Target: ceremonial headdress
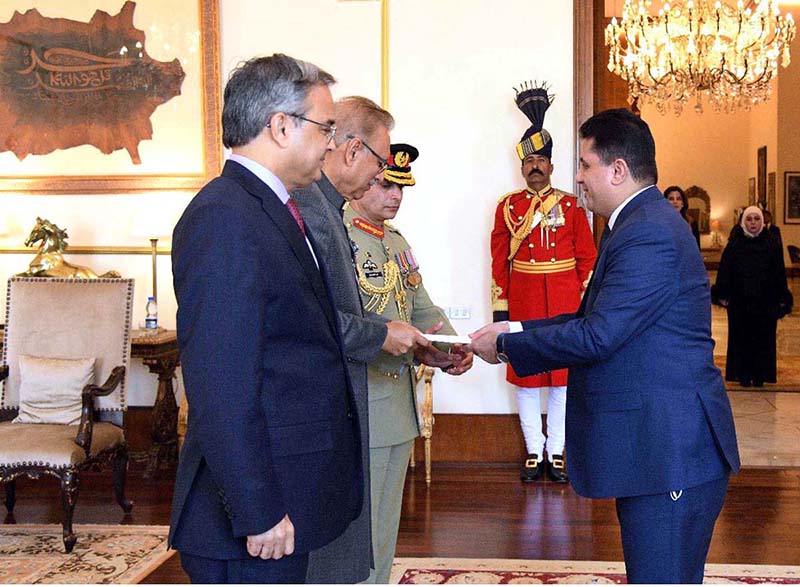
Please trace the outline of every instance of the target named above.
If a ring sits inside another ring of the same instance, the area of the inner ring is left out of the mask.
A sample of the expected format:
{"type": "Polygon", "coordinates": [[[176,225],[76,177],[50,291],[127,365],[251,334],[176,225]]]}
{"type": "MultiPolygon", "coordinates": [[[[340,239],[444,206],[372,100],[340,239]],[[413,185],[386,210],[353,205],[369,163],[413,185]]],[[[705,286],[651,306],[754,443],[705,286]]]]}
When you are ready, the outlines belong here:
{"type": "Polygon", "coordinates": [[[390,150],[391,154],[388,160],[388,166],[384,173],[384,179],[402,186],[412,186],[416,183],[414,178],[411,173],[410,163],[418,159],[419,153],[415,147],[407,144],[399,143],[390,145],[390,150]]]}
{"type": "Polygon", "coordinates": [[[532,124],[523,135],[516,148],[520,160],[524,160],[526,156],[533,154],[540,154],[552,158],[552,141],[550,133],[543,128],[545,114],[555,96],[549,94],[546,85],[538,86],[536,82],[524,82],[519,89],[515,88],[516,94],[515,100],[518,107],[527,117],[532,124]]]}

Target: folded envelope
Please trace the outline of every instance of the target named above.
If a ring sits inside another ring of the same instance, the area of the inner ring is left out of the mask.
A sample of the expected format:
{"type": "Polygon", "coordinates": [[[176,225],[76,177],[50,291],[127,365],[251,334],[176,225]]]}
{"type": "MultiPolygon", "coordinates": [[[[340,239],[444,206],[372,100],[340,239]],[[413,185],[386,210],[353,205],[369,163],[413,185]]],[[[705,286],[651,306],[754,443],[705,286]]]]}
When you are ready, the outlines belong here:
{"type": "Polygon", "coordinates": [[[425,338],[432,342],[436,342],[454,344],[470,344],[471,340],[468,336],[448,335],[428,334],[424,334],[425,338]]]}

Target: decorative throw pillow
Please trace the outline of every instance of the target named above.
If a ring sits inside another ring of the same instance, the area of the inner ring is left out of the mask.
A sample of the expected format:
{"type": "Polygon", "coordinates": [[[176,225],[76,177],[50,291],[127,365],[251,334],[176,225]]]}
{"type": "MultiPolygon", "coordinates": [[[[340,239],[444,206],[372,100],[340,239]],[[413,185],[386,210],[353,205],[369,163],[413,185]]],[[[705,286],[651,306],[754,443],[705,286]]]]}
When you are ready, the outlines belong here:
{"type": "Polygon", "coordinates": [[[19,414],[12,422],[19,423],[76,425],[80,422],[82,402],[82,388],[93,381],[95,358],[73,359],[65,359],[45,358],[21,355],[19,359],[20,377],[19,404],[19,414]]]}

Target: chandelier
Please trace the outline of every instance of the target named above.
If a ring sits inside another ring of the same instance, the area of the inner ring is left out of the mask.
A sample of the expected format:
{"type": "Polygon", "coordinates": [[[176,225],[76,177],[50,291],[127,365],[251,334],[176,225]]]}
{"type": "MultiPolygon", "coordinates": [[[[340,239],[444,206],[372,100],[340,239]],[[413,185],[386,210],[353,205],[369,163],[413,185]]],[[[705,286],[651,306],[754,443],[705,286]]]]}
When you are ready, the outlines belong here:
{"type": "Polygon", "coordinates": [[[742,0],[734,8],[718,0],[713,4],[704,0],[677,0],[663,5],[655,16],[651,14],[651,0],[625,0],[620,21],[615,16],[605,30],[605,43],[610,47],[609,70],[627,80],[630,101],[652,102],[661,114],[665,114],[671,103],[675,113],[679,115],[687,102],[694,97],[696,111],[702,112],[702,98],[704,94],[716,111],[732,112],[740,108],[746,109],[768,98],[771,93],[770,79],[777,74],[779,58],[784,68],[790,64],[789,46],[795,34],[795,24],[791,13],[781,17],[777,0],[752,0],[746,9],[742,0]]]}

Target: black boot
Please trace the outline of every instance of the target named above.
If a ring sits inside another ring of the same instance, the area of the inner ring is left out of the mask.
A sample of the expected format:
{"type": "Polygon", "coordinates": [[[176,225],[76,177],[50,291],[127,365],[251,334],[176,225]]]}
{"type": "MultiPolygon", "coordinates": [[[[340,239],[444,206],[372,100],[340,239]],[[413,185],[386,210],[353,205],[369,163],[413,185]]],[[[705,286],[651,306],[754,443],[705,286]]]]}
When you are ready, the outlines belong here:
{"type": "Polygon", "coordinates": [[[537,454],[529,453],[523,465],[521,473],[521,480],[524,482],[533,482],[541,478],[543,473],[544,464],[537,454]]]}
{"type": "Polygon", "coordinates": [[[562,455],[552,455],[552,461],[548,461],[548,466],[547,470],[548,476],[553,482],[558,483],[565,484],[569,482],[568,474],[566,473],[565,462],[562,455]]]}

